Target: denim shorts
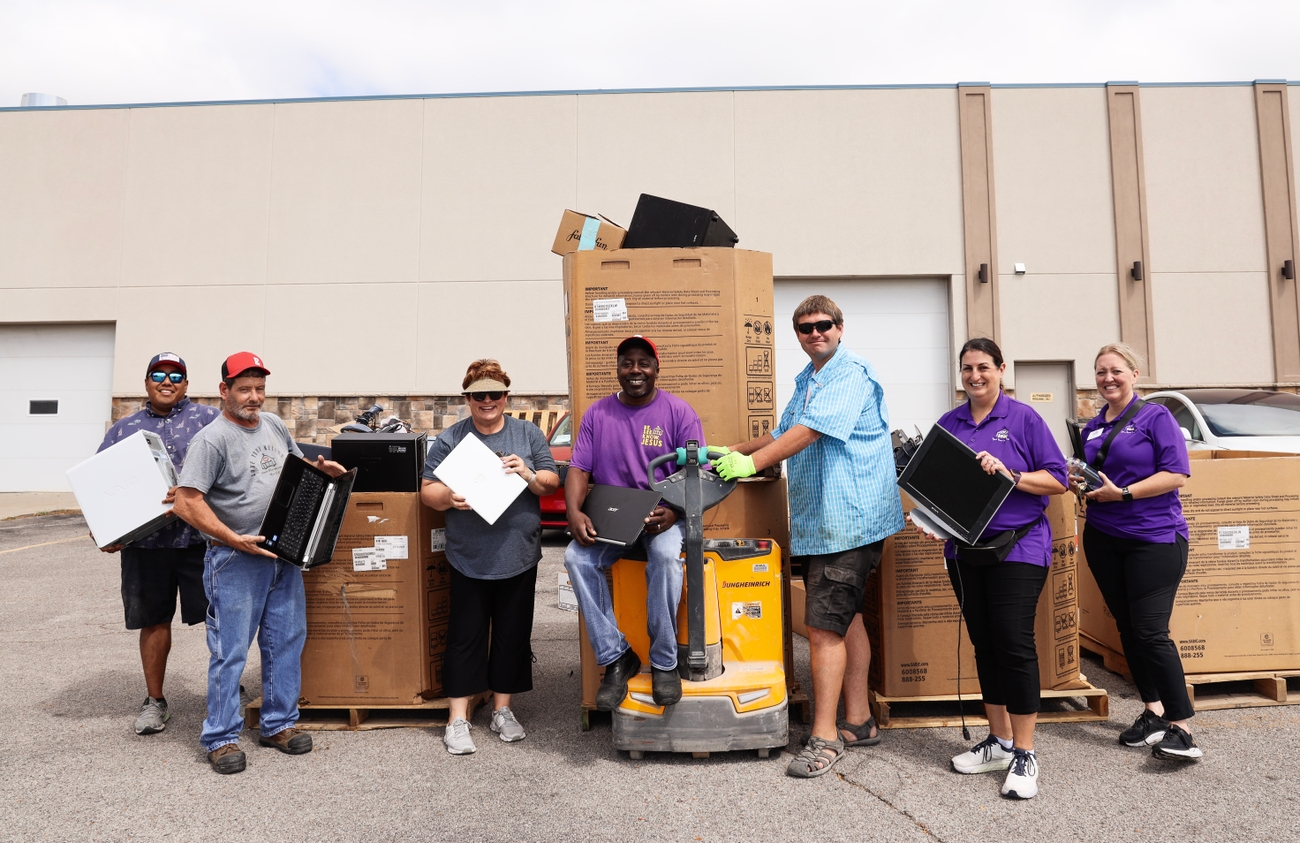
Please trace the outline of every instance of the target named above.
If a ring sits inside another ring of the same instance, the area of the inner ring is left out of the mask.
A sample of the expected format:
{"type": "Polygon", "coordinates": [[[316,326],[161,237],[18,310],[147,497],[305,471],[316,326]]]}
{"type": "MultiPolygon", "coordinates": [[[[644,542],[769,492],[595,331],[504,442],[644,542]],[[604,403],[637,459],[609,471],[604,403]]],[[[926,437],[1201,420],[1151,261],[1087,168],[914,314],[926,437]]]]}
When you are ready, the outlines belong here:
{"type": "Polygon", "coordinates": [[[841,636],[845,635],[855,616],[861,612],[866,582],[871,573],[881,561],[884,540],[846,551],[796,557],[803,565],[805,589],[805,622],[807,626],[834,632],[841,636]]]}

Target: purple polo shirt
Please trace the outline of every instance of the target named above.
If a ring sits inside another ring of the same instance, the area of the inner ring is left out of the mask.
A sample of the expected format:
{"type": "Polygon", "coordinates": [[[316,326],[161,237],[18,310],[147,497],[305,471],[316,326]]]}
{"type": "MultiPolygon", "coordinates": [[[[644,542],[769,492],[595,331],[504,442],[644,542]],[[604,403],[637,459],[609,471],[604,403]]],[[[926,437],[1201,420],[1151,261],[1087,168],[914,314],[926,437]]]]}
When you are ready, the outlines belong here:
{"type": "MultiPolygon", "coordinates": [[[[1003,462],[1008,468],[1023,472],[1046,470],[1064,485],[1068,479],[1066,462],[1048,427],[1039,414],[1027,405],[1001,393],[990,413],[977,426],[973,421],[969,401],[941,417],[937,423],[977,452],[986,451],[1003,462]]],[[[1050,498],[1013,489],[983,533],[985,539],[999,532],[1021,528],[1030,523],[1036,524],[1009,553],[1007,560],[1049,567],[1051,560],[1051,527],[1044,513],[1050,498]]],[[[945,544],[945,558],[955,558],[955,544],[950,541],[945,544]]]]}
{"type": "MultiPolygon", "coordinates": [[[[631,488],[649,489],[647,466],[654,458],[671,453],[691,439],[705,445],[701,419],[685,400],[660,389],[648,405],[628,406],[621,403],[616,395],[607,396],[592,404],[582,416],[572,450],[570,467],[589,472],[593,483],[631,488]]],[[[667,463],[656,468],[656,480],[662,480],[677,470],[675,464],[667,463]]]]}
{"type": "MultiPolygon", "coordinates": [[[[1166,407],[1147,402],[1115,437],[1100,470],[1120,489],[1163,471],[1190,476],[1190,467],[1185,440],[1177,422],[1166,407]]],[[[1088,502],[1087,523],[1111,536],[1159,543],[1173,543],[1177,534],[1188,539],[1187,523],[1182,513],[1179,493],[1176,489],[1159,496],[1139,499],[1130,502],[1088,502]]],[[[1094,417],[1082,430],[1086,458],[1091,462],[1114,426],[1114,421],[1106,422],[1104,412],[1094,417]]]]}

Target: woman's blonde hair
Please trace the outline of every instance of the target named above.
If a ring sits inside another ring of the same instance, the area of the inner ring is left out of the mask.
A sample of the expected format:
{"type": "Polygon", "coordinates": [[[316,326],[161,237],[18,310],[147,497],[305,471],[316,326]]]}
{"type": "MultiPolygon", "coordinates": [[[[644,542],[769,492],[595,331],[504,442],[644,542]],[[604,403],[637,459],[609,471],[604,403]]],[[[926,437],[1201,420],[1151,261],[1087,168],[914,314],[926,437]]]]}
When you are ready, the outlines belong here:
{"type": "Polygon", "coordinates": [[[462,389],[466,389],[474,382],[485,379],[495,380],[509,387],[511,383],[509,376],[503,371],[499,362],[493,359],[479,359],[470,364],[462,383],[462,389]]]}
{"type": "Polygon", "coordinates": [[[1139,372],[1143,366],[1143,362],[1139,354],[1129,345],[1125,343],[1112,343],[1102,347],[1094,358],[1094,367],[1101,356],[1108,354],[1115,354],[1121,357],[1133,372],[1139,372]]]}

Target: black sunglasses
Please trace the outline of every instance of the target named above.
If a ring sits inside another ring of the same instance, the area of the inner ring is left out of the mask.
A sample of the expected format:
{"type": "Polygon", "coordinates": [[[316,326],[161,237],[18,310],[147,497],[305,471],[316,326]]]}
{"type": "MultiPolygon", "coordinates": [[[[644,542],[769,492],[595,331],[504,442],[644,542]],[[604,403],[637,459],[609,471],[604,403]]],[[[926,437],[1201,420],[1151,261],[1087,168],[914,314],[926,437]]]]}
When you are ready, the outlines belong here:
{"type": "Polygon", "coordinates": [[[149,374],[149,379],[156,384],[160,384],[169,379],[173,384],[179,384],[185,380],[185,374],[180,372],[173,372],[169,373],[160,371],[156,371],[149,374]]]}
{"type": "Polygon", "coordinates": [[[475,401],[480,402],[487,400],[499,400],[509,393],[502,391],[477,391],[463,393],[463,395],[470,398],[475,401]]]}
{"type": "Polygon", "coordinates": [[[815,330],[820,333],[825,333],[835,326],[835,322],[831,320],[819,320],[821,321],[798,323],[797,330],[800,334],[809,335],[815,330]]]}

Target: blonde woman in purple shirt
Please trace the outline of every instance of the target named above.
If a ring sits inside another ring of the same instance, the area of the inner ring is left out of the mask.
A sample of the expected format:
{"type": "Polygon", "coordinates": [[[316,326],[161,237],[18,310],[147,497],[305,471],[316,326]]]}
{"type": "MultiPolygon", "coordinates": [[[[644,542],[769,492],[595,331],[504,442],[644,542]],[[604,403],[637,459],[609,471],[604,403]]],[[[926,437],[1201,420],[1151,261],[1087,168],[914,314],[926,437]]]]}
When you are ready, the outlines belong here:
{"type": "Polygon", "coordinates": [[[1051,557],[1051,528],[1045,513],[1050,496],[1066,492],[1067,464],[1047,426],[1035,410],[1001,392],[1006,367],[999,347],[989,338],[973,338],[964,345],[959,356],[960,376],[968,401],[940,418],[938,423],[974,450],[985,472],[1006,474],[1016,485],[975,546],[946,543],[947,568],[975,650],[977,671],[990,732],[983,741],[951,760],[952,769],[962,775],[1007,770],[1001,794],[1007,798],[1028,799],[1037,795],[1038,760],[1034,748],[1034,732],[1041,699],[1038,662],[1034,631],[1039,596],[1046,581],[1051,557]]]}
{"type": "Polygon", "coordinates": [[[1190,735],[1189,722],[1194,713],[1186,688],[1180,656],[1168,630],[1176,593],[1188,562],[1188,531],[1178,492],[1191,474],[1184,435],[1169,410],[1157,404],[1146,404],[1134,393],[1141,363],[1131,347],[1114,343],[1099,350],[1094,366],[1097,389],[1108,405],[1081,430],[1086,458],[1105,481],[1101,488],[1086,493],[1088,504],[1083,546],[1089,566],[1117,626],[1132,676],[1146,708],[1131,727],[1120,734],[1119,742],[1132,747],[1151,746],[1154,758],[1194,762],[1204,755],[1190,735]]]}

